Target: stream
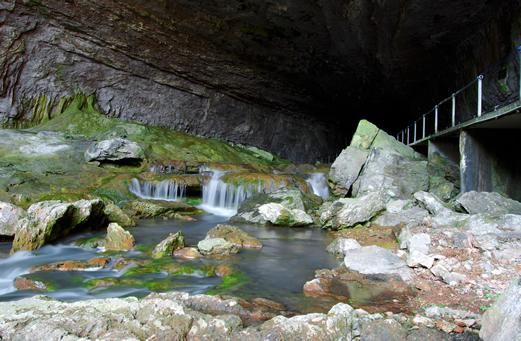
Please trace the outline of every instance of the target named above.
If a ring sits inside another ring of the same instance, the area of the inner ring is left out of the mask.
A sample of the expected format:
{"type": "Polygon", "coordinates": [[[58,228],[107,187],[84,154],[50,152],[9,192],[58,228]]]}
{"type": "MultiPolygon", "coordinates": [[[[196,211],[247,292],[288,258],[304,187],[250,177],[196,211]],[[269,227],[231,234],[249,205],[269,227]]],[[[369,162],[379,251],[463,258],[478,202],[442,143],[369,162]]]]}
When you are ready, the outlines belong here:
{"type": "MultiPolygon", "coordinates": [[[[333,236],[318,228],[302,228],[264,227],[245,225],[237,225],[247,233],[259,239],[265,247],[261,249],[252,249],[242,248],[239,254],[219,258],[209,257],[191,260],[172,257],[167,260],[198,267],[207,263],[214,265],[226,263],[235,265],[252,280],[242,286],[232,294],[249,298],[261,297],[283,303],[291,310],[302,311],[324,310],[329,307],[319,308],[312,298],[306,297],[303,291],[303,285],[314,277],[315,270],[326,268],[331,269],[339,266],[341,262],[325,251],[326,246],[334,240],[333,236]]],[[[32,252],[22,251],[10,256],[1,253],[5,258],[0,258],[0,301],[16,300],[42,293],[34,291],[19,291],[14,288],[13,281],[20,275],[51,281],[54,290],[43,294],[65,301],[72,301],[101,298],[134,296],[143,297],[152,292],[145,286],[128,286],[89,287],[84,284],[94,279],[107,278],[117,278],[123,276],[128,269],[114,270],[113,262],[105,269],[82,271],[52,271],[29,274],[29,269],[38,265],[69,260],[87,260],[97,257],[124,257],[141,260],[150,258],[140,251],[109,253],[97,248],[83,248],[69,245],[74,239],[94,237],[105,237],[106,232],[98,232],[73,235],[32,252]]],[[[182,230],[187,246],[196,246],[199,241],[205,238],[207,232],[218,224],[228,222],[228,216],[211,215],[195,216],[197,221],[150,219],[136,220],[136,227],[126,228],[135,238],[136,246],[134,250],[158,244],[170,234],[182,230]]],[[[143,281],[167,281],[174,290],[196,294],[206,293],[214,286],[221,284],[221,277],[206,277],[199,275],[169,275],[165,272],[131,275],[143,281]]],[[[11,243],[0,243],[0,251],[7,254],[10,249],[11,243]]]]}

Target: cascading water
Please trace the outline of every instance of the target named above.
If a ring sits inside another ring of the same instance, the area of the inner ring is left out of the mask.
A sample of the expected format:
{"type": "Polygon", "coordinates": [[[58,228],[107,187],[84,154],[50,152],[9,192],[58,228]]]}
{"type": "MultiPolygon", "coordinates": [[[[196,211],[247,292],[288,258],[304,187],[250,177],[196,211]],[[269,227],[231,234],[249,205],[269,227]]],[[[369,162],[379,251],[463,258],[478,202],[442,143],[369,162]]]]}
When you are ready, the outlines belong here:
{"type": "Polygon", "coordinates": [[[321,173],[312,173],[311,175],[310,173],[310,178],[306,180],[306,181],[310,183],[313,190],[313,193],[320,196],[324,199],[328,198],[329,196],[329,189],[326,183],[325,178],[325,174],[321,173]]]}
{"type": "Polygon", "coordinates": [[[180,199],[185,195],[186,189],[186,185],[181,185],[175,181],[171,180],[165,180],[154,184],[153,182],[146,181],[142,184],[138,179],[134,178],[131,181],[131,185],[129,185],[129,191],[135,195],[139,198],[144,199],[150,199],[159,200],[174,201],[180,199]]]}
{"type": "Polygon", "coordinates": [[[275,191],[277,189],[284,186],[284,184],[278,184],[274,181],[270,179],[269,184],[263,184],[259,179],[258,184],[247,186],[234,184],[233,181],[226,183],[220,179],[226,174],[226,171],[216,170],[202,169],[202,171],[212,171],[212,177],[204,187],[203,185],[203,202],[198,207],[206,211],[217,215],[226,216],[232,216],[236,214],[239,204],[247,198],[258,192],[266,193],[275,191]]]}

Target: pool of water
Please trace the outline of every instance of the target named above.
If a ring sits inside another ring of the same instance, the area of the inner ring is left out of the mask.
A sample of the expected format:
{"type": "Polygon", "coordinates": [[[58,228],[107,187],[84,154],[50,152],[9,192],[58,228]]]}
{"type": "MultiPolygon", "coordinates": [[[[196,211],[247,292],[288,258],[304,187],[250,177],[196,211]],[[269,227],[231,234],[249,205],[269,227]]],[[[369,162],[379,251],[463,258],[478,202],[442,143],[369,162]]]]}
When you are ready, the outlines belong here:
{"type": "MultiPolygon", "coordinates": [[[[241,249],[240,254],[224,257],[207,257],[196,260],[188,260],[172,257],[167,261],[184,263],[188,265],[199,266],[208,263],[215,265],[226,263],[235,265],[253,280],[241,286],[232,294],[248,298],[262,297],[286,304],[289,310],[307,311],[322,310],[317,302],[303,294],[303,285],[314,277],[315,270],[326,268],[331,269],[339,266],[341,262],[325,251],[326,246],[333,241],[334,237],[318,228],[298,228],[264,227],[245,225],[236,225],[252,236],[257,237],[265,246],[261,249],[241,249]]],[[[69,246],[70,242],[76,239],[95,236],[104,237],[104,232],[73,235],[52,245],[47,245],[33,252],[22,251],[10,256],[6,256],[11,247],[10,243],[0,243],[0,248],[5,258],[0,258],[0,301],[15,300],[41,293],[26,291],[18,291],[13,286],[13,282],[19,275],[29,274],[29,269],[37,265],[68,260],[87,260],[96,257],[115,257],[114,253],[108,254],[99,249],[69,246]]],[[[145,286],[117,286],[94,288],[85,286],[86,282],[93,279],[121,277],[128,269],[117,271],[110,265],[107,269],[79,272],[64,272],[56,271],[31,274],[40,279],[47,279],[55,283],[55,290],[44,294],[64,301],[72,301],[99,298],[133,296],[142,297],[152,292],[145,286]]],[[[197,221],[168,220],[158,219],[138,220],[136,226],[127,229],[135,238],[137,247],[157,244],[171,234],[182,230],[187,246],[196,246],[199,241],[205,238],[207,231],[219,224],[228,222],[229,218],[215,215],[195,216],[197,221]]],[[[221,277],[210,277],[179,275],[168,275],[165,271],[139,275],[141,280],[150,281],[168,281],[175,291],[181,291],[193,294],[205,293],[221,283],[221,277]]],[[[120,252],[118,256],[131,258],[148,259],[141,251],[120,252]]]]}

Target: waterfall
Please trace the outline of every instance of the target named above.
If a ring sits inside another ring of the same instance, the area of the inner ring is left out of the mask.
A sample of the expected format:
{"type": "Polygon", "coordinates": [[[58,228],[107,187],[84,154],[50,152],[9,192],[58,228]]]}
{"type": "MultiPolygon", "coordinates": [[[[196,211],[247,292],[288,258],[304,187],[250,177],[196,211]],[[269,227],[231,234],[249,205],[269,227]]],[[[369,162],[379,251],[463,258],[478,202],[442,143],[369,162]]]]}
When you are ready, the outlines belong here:
{"type": "Polygon", "coordinates": [[[141,183],[137,178],[132,178],[129,187],[129,191],[135,195],[139,198],[144,199],[150,199],[159,200],[174,201],[180,199],[185,195],[186,189],[186,185],[180,185],[176,181],[170,180],[166,180],[155,183],[147,181],[141,183]]]}
{"type": "Polygon", "coordinates": [[[306,181],[310,183],[313,190],[313,193],[320,196],[324,199],[328,198],[329,196],[329,189],[326,183],[325,178],[325,174],[321,173],[312,173],[311,175],[310,173],[310,178],[306,180],[306,181]]]}
{"type": "Polygon", "coordinates": [[[225,171],[204,168],[200,171],[212,172],[212,176],[208,183],[204,186],[202,191],[203,195],[203,203],[198,207],[213,214],[224,216],[231,216],[236,214],[239,204],[247,198],[258,192],[267,193],[272,192],[279,188],[284,186],[284,184],[278,184],[274,181],[270,179],[268,184],[263,184],[259,179],[258,183],[247,186],[241,184],[237,184],[232,180],[227,183],[220,179],[227,174],[225,171]]]}

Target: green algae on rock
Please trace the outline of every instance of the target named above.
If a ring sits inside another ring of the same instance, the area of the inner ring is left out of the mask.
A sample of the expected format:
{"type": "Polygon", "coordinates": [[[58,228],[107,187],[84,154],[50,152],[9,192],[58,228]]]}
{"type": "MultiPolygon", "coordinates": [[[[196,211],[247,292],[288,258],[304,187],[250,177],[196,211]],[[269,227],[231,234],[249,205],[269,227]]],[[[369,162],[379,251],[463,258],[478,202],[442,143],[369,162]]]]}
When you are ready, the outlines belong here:
{"type": "Polygon", "coordinates": [[[209,230],[207,234],[207,238],[222,238],[231,243],[239,247],[256,248],[262,248],[263,246],[261,242],[256,238],[251,236],[236,226],[229,225],[223,224],[218,224],[217,226],[209,230]]]}
{"type": "Polygon", "coordinates": [[[175,250],[179,248],[184,248],[185,244],[185,241],[181,231],[171,235],[164,240],[159,243],[151,254],[153,258],[161,258],[167,256],[172,256],[175,250]]]}
{"type": "Polygon", "coordinates": [[[120,226],[116,223],[110,223],[107,229],[107,234],[105,248],[107,250],[114,250],[129,251],[133,249],[135,242],[134,237],[127,231],[126,231],[120,226]]]}

